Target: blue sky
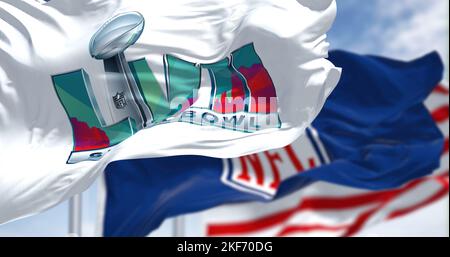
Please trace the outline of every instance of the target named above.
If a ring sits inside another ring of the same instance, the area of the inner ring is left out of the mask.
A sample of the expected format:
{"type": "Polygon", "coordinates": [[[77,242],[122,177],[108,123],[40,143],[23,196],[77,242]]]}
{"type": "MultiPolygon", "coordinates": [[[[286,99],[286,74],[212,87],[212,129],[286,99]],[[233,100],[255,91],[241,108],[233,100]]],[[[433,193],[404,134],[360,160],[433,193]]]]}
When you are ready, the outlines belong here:
{"type": "MultiPolygon", "coordinates": [[[[434,50],[440,53],[448,67],[448,0],[394,0],[337,0],[338,12],[335,23],[328,36],[332,49],[342,49],[359,53],[381,55],[399,59],[408,60],[434,50]]],[[[0,226],[0,236],[63,236],[67,234],[68,219],[68,204],[65,202],[41,214],[6,224],[0,226]]],[[[379,234],[400,235],[402,230],[406,228],[413,232],[422,233],[427,230],[426,235],[442,235],[449,232],[444,228],[448,226],[448,198],[417,214],[387,225],[382,225],[375,228],[370,233],[379,234]]],[[[95,183],[88,191],[83,194],[83,209],[84,235],[93,235],[96,217],[97,198],[96,194],[99,183],[95,183]]],[[[157,233],[163,235],[171,230],[168,223],[157,233]]],[[[448,82],[448,68],[446,68],[446,77],[448,82]]]]}

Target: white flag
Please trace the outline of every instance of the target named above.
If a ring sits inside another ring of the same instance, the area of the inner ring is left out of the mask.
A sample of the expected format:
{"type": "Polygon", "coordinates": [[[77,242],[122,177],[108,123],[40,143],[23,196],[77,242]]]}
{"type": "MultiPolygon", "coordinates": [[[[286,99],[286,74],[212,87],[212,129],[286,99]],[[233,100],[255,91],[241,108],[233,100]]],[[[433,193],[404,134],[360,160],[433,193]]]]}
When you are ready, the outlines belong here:
{"type": "Polygon", "coordinates": [[[332,24],[337,9],[333,0],[295,0],[280,1],[258,0],[177,0],[158,2],[134,0],[70,0],[34,1],[0,0],[0,223],[44,210],[87,188],[108,163],[115,160],[189,154],[228,158],[281,147],[294,141],[314,119],[339,79],[340,70],[326,60],[328,45],[325,34],[332,24]]]}

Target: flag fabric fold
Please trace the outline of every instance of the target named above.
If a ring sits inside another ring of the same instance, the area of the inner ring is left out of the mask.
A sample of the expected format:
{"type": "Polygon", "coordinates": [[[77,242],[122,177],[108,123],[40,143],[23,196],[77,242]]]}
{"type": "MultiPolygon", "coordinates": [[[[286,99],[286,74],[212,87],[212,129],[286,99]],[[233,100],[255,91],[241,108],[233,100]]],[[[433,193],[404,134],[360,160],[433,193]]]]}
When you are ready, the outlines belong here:
{"type": "MultiPolygon", "coordinates": [[[[373,193],[374,202],[381,203],[383,199],[392,199],[406,191],[397,187],[415,188],[416,182],[409,186],[404,184],[429,174],[438,168],[442,151],[445,145],[442,133],[437,126],[435,119],[443,114],[431,113],[424,107],[424,102],[442,78],[443,65],[437,53],[431,53],[414,61],[406,62],[371,56],[363,56],[341,51],[332,51],[329,58],[334,64],[343,68],[342,78],[324,106],[321,112],[306,133],[290,145],[282,148],[230,159],[219,159],[207,157],[185,156],[117,161],[109,164],[104,175],[106,195],[102,213],[103,236],[144,236],[159,226],[165,218],[207,209],[223,204],[246,202],[235,206],[251,216],[255,212],[246,212],[245,203],[252,201],[268,201],[285,197],[292,193],[301,196],[304,189],[315,193],[316,184],[332,183],[330,191],[324,192],[329,198],[324,206],[333,206],[333,199],[340,196],[340,191],[331,188],[348,188],[349,192],[370,190],[393,189],[394,193],[373,193]]],[[[283,217],[289,218],[297,209],[292,210],[260,221],[267,225],[283,217]]],[[[212,218],[211,233],[206,235],[224,235],[216,219],[212,218]]],[[[366,220],[356,222],[346,234],[353,234],[366,220]]],[[[345,204],[363,203],[366,198],[349,199],[345,204]]],[[[381,207],[369,211],[360,218],[368,218],[381,207]]],[[[236,232],[246,227],[235,223],[236,232]]],[[[341,232],[351,226],[334,229],[341,232]]],[[[224,206],[221,212],[231,215],[224,206]]],[[[302,209],[310,207],[302,205],[302,209]]],[[[250,220],[248,226],[253,226],[250,220]]]]}
{"type": "Polygon", "coordinates": [[[426,175],[439,166],[439,158],[443,145],[442,134],[423,102],[441,80],[443,75],[443,64],[437,53],[432,53],[412,62],[395,61],[380,57],[361,58],[343,52],[335,51],[329,58],[336,65],[344,67],[352,67],[346,72],[352,72],[347,76],[343,76],[340,87],[329,99],[319,118],[312,124],[320,133],[320,137],[332,161],[331,165],[323,165],[319,169],[304,173],[303,176],[319,180],[355,187],[370,189],[383,189],[400,186],[406,181],[426,175]]]}
{"type": "Polygon", "coordinates": [[[315,118],[339,79],[340,70],[326,59],[329,46],[325,34],[332,25],[336,11],[335,0],[302,1],[236,0],[225,1],[211,0],[177,0],[154,3],[150,1],[130,0],[77,0],[25,1],[0,0],[0,173],[0,223],[40,212],[86,189],[111,161],[182,155],[195,155],[229,158],[281,147],[290,143],[300,136],[315,118]]]}

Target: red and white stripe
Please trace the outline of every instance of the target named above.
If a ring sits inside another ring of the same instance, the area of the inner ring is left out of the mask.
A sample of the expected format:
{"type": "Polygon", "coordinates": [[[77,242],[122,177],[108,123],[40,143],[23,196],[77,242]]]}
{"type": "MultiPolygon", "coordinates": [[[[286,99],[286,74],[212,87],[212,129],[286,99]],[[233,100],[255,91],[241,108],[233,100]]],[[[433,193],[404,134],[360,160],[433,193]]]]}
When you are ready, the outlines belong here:
{"type": "Polygon", "coordinates": [[[448,146],[449,112],[449,91],[445,86],[439,85],[425,102],[425,104],[445,137],[445,144],[441,160],[441,167],[434,171],[432,175],[412,181],[400,188],[391,190],[372,192],[321,182],[317,183],[284,198],[268,203],[252,203],[228,205],[216,208],[200,213],[205,235],[210,236],[351,236],[372,225],[406,215],[440,199],[447,195],[449,191],[449,150],[448,146]]]}

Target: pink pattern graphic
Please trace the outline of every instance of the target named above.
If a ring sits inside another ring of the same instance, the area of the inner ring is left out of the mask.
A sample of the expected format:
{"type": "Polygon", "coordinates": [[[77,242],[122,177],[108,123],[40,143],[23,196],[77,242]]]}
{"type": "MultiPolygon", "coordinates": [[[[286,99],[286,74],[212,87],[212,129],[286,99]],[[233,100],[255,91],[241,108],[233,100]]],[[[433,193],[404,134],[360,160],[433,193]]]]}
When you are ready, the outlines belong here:
{"type": "Polygon", "coordinates": [[[275,87],[269,74],[262,64],[258,63],[253,65],[249,68],[243,67],[239,67],[238,71],[246,78],[248,86],[249,86],[252,98],[251,101],[251,107],[250,111],[256,113],[273,113],[277,112],[276,98],[276,94],[275,87]]]}
{"type": "Polygon", "coordinates": [[[110,146],[110,141],[108,137],[104,131],[96,127],[89,127],[86,122],[79,121],[75,118],[71,117],[70,121],[72,125],[74,133],[74,139],[75,143],[74,147],[74,151],[84,151],[105,148],[110,146]]]}

